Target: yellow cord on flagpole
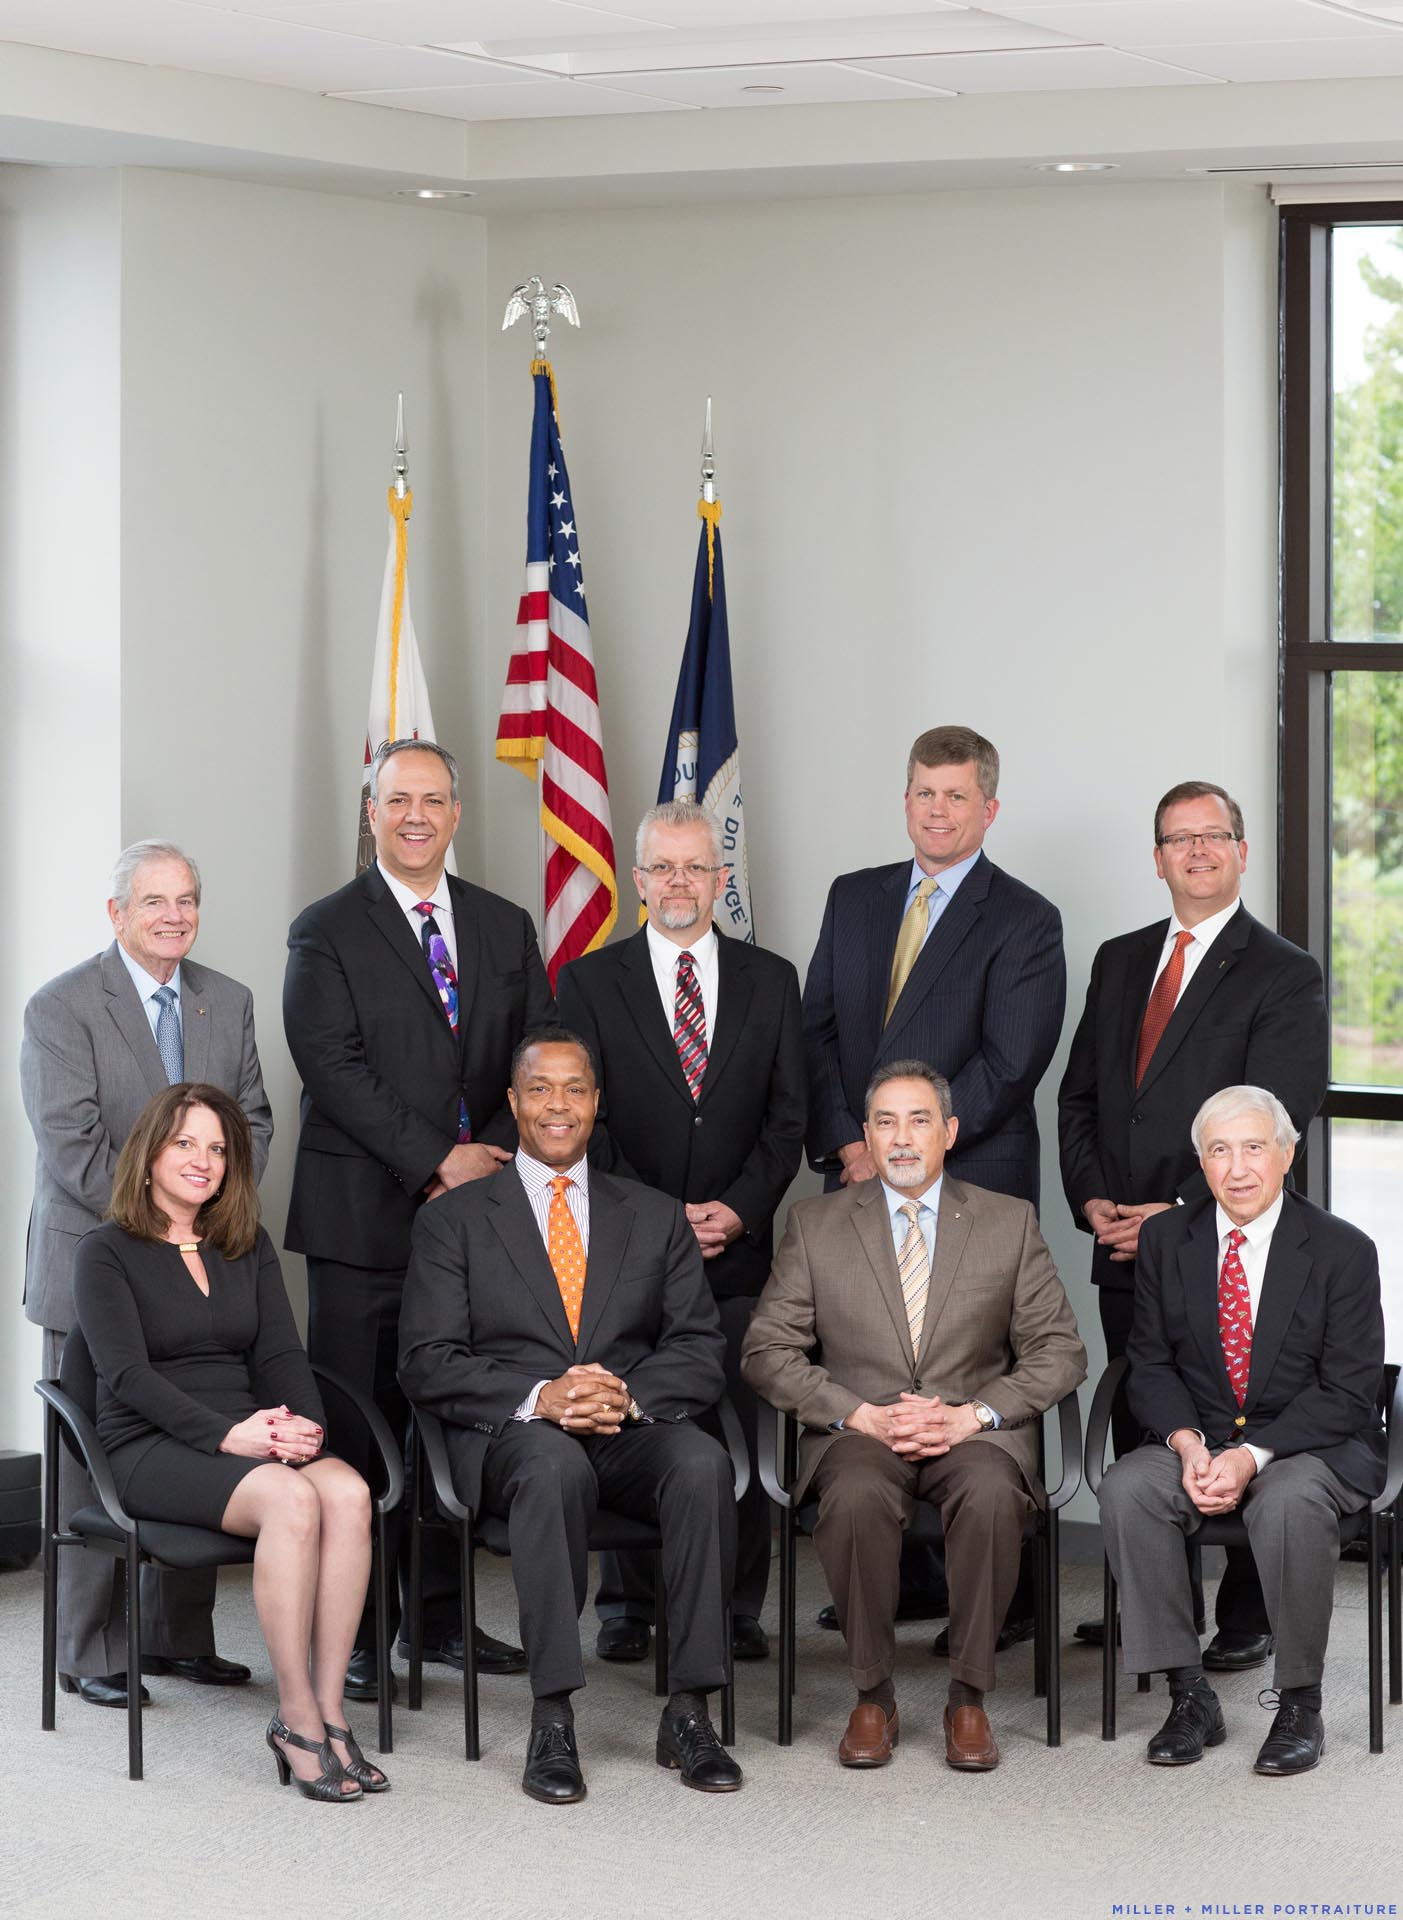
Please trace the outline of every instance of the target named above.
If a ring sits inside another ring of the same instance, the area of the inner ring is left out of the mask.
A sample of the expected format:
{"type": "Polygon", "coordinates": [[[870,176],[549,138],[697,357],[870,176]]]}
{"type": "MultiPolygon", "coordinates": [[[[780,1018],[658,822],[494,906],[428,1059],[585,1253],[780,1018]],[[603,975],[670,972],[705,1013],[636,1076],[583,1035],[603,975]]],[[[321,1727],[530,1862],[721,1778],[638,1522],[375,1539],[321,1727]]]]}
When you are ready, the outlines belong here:
{"type": "Polygon", "coordinates": [[[407,520],[412,510],[412,490],[407,488],[402,498],[391,488],[388,494],[389,509],[395,521],[396,554],[392,609],[390,669],[389,674],[388,739],[398,739],[397,714],[397,700],[402,619],[407,577],[407,520]]]}
{"type": "Polygon", "coordinates": [[[557,393],[552,364],[547,358],[533,359],[529,370],[533,377],[539,374],[545,374],[549,382],[551,397],[552,411],[556,418],[557,430],[559,430],[559,414],[557,393]]]}
{"type": "Polygon", "coordinates": [[[714,566],[714,550],[717,527],[722,513],[722,507],[719,499],[709,502],[703,499],[698,502],[698,515],[706,524],[708,567],[708,595],[709,601],[713,596],[714,566]]]}

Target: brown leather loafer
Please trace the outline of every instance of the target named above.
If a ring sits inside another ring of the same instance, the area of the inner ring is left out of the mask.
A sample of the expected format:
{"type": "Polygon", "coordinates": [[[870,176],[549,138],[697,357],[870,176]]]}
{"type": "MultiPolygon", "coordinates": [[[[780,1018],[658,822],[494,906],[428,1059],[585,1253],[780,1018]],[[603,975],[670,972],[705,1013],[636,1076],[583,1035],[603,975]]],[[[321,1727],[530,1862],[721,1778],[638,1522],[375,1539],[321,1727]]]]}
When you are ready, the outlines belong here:
{"type": "Polygon", "coordinates": [[[952,1711],[947,1704],[944,1714],[947,1764],[958,1771],[989,1771],[999,1764],[999,1753],[985,1712],[982,1707],[963,1705],[952,1711]]]}
{"type": "Polygon", "coordinates": [[[843,1766],[855,1768],[871,1768],[886,1765],[891,1761],[894,1747],[900,1736],[899,1711],[894,1707],[889,1717],[877,1703],[860,1703],[853,1709],[838,1748],[838,1757],[843,1766]]]}

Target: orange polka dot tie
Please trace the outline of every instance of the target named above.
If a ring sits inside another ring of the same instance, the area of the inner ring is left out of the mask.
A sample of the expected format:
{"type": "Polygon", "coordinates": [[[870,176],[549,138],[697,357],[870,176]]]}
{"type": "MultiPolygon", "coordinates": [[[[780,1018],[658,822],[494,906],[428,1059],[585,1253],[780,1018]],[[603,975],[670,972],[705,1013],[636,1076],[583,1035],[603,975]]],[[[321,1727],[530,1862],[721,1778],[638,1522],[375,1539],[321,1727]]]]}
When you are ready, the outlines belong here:
{"type": "Polygon", "coordinates": [[[551,1179],[552,1194],[548,1216],[548,1251],[573,1339],[578,1341],[583,1289],[586,1273],[586,1255],[579,1229],[566,1199],[566,1189],[573,1184],[568,1176],[558,1175],[551,1179]]]}

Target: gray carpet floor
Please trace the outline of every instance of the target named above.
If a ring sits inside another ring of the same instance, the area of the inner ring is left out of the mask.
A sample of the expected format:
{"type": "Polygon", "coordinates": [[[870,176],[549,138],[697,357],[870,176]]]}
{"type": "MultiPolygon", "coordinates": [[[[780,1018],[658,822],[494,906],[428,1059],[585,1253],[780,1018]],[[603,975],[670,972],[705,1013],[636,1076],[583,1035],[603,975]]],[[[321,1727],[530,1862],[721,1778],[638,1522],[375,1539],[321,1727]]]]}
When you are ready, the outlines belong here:
{"type": "MultiPolygon", "coordinates": [[[[1119,1741],[1099,1740],[1099,1655],[1066,1646],[1063,1747],[1047,1751],[1027,1646],[1005,1656],[991,1711],[1004,1762],[991,1776],[956,1775],[944,1765],[940,1726],[946,1671],[929,1653],[930,1627],[904,1624],[898,1684],[905,1733],[893,1766],[864,1774],[840,1769],[833,1750],[851,1701],[840,1640],[813,1623],[824,1596],[810,1547],[801,1547],[799,1675],[794,1746],[775,1746],[775,1661],[739,1669],[739,1757],[747,1772],[744,1792],[715,1798],[688,1791],[654,1763],[651,1666],[607,1666],[590,1657],[576,1718],[590,1794],[577,1808],[542,1809],[518,1791],[529,1699],[522,1677],[483,1680],[483,1760],[463,1761],[458,1676],[429,1667],[423,1713],[396,1712],[391,1794],[332,1809],[278,1790],[262,1730],[275,1703],[245,1571],[223,1574],[217,1621],[219,1650],[253,1666],[251,1686],[224,1692],[158,1679],[146,1723],[146,1780],[126,1781],[124,1717],[60,1696],[56,1732],[39,1732],[40,1579],[36,1570],[0,1573],[0,1914],[150,1920],[430,1914],[498,1920],[633,1920],[634,1916],[864,1917],[1111,1920],[1122,1914],[1303,1914],[1403,1912],[1403,1708],[1388,1709],[1386,1754],[1368,1754],[1362,1569],[1342,1567],[1326,1691],[1327,1747],[1319,1770],[1288,1782],[1254,1777],[1250,1764],[1270,1719],[1257,1701],[1261,1672],[1222,1680],[1229,1741],[1187,1770],[1148,1768],[1143,1743],[1164,1714],[1164,1698],[1122,1685],[1119,1741]]],[[[514,1597],[506,1567],[482,1560],[482,1623],[502,1636],[514,1632],[514,1597]]],[[[1074,1566],[1064,1576],[1064,1630],[1099,1606],[1099,1575],[1074,1566]]],[[[371,1751],[375,1709],[360,1708],[360,1734],[371,1751]]]]}

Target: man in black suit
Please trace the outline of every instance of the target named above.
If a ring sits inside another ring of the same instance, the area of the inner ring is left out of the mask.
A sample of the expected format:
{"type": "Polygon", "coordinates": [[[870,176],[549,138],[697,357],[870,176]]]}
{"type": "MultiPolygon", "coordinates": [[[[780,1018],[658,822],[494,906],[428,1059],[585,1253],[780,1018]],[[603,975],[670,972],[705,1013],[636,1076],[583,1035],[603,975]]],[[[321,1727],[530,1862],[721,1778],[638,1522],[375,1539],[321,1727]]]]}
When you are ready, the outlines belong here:
{"type": "MultiPolygon", "coordinates": [[[[768,1276],[773,1249],[772,1220],[802,1157],[805,1108],[803,1040],[797,975],[791,963],[764,949],[719,937],[712,916],[728,877],[719,822],[694,802],[679,800],[650,808],[638,828],[634,878],[648,921],[630,940],[578,959],[563,969],[557,985],[561,1020],[584,1037],[601,1068],[604,1117],[612,1140],[637,1178],[683,1202],[701,1251],[726,1340],[727,1386],[746,1432],[752,1459],[752,1481],[739,1509],[732,1645],[737,1658],[761,1658],[769,1651],[760,1621],[771,1557],[771,1513],[754,1458],[759,1405],[739,1374],[739,1351],[756,1300],[768,1276]],[[690,1002],[700,994],[699,1025],[690,1002]]],[[[647,1555],[601,1556],[598,1651],[606,1659],[641,1660],[647,1653],[654,1592],[647,1555]]]]}
{"type": "Polygon", "coordinates": [[[514,1162],[488,1180],[459,1187],[417,1220],[402,1309],[400,1379],[408,1396],[445,1420],[456,1487],[465,1504],[505,1516],[535,1703],[522,1788],[549,1805],[584,1797],[570,1695],[584,1686],[578,1621],[587,1593],[589,1527],[599,1504],[658,1524],[667,1598],[671,1688],[657,1735],[658,1764],[680,1769],[684,1784],[713,1793],[740,1787],[741,1771],[719,1743],[707,1714],[706,1695],[726,1682],[724,1610],[734,1570],[734,1501],[730,1457],[695,1422],[723,1391],[723,1342],[694,1232],[680,1204],[635,1183],[590,1171],[585,1155],[600,1100],[588,1049],[579,1037],[558,1026],[528,1033],[516,1051],[509,1097],[521,1140],[514,1162]]]}
{"type": "Polygon", "coordinates": [[[1131,1671],[1168,1673],[1172,1710],[1147,1750],[1152,1764],[1187,1765],[1227,1737],[1221,1706],[1203,1674],[1184,1546],[1208,1515],[1240,1511],[1263,1584],[1276,1647],[1278,1711],[1254,1765],[1257,1773],[1288,1776],[1314,1767],[1324,1746],[1320,1697],[1343,1515],[1359,1511],[1385,1485],[1385,1441],[1376,1405],[1385,1353],[1377,1251],[1367,1236],[1283,1188],[1297,1135],[1284,1105],[1263,1087],[1233,1086],[1208,1098],[1194,1120],[1192,1137],[1210,1193],[1150,1219],[1138,1239],[1136,1309],[1128,1348],[1130,1405],[1151,1442],[1116,1461],[1104,1478],[1099,1496],[1107,1554],[1122,1591],[1124,1660],[1131,1671]]]}
{"type": "MultiPolygon", "coordinates": [[[[492,1173],[510,1157],[517,1136],[506,1098],[511,1052],[524,1029],[551,1016],[551,997],[529,916],[510,902],[446,874],[443,866],[461,813],[454,757],[430,741],[398,740],[380,747],[371,769],[369,817],[378,857],[357,879],[305,910],[291,927],[283,1006],[287,1042],[302,1081],[301,1124],[285,1245],[308,1256],[310,1356],[370,1392],[397,1432],[406,1430],[407,1408],[395,1378],[399,1305],[415,1216],[452,1189],[492,1173]]],[[[425,1541],[425,1656],[461,1667],[463,1657],[456,1557],[445,1537],[425,1541]]],[[[352,1698],[375,1697],[373,1597],[368,1598],[346,1684],[352,1698]]],[[[521,1671],[521,1651],[481,1637],[479,1662],[489,1671],[521,1671]]],[[[395,1529],[390,1552],[403,1560],[408,1529],[395,1529]]]]}
{"type": "MultiPolygon", "coordinates": [[[[840,876],[833,884],[802,997],[809,1077],[808,1153],[812,1166],[826,1174],[828,1189],[876,1175],[861,1120],[868,1081],[883,1062],[908,1056],[925,1059],[949,1082],[961,1129],[947,1166],[957,1180],[1039,1203],[1040,1149],[1033,1097],[1061,1037],[1066,981],[1060,915],[1049,901],[990,862],[981,847],[998,811],[999,754],[989,741],[964,726],[943,726],[924,732],[913,744],[906,769],[905,818],[913,860],[840,876]]],[[[904,1555],[902,1615],[941,1612],[938,1575],[915,1572],[916,1555],[904,1555]]],[[[1031,1591],[1023,1581],[1000,1646],[1031,1634],[1031,1591]]]]}
{"type": "MultiPolygon", "coordinates": [[[[1318,1110],[1328,1079],[1328,1024],[1320,969],[1314,959],[1254,919],[1240,902],[1248,851],[1241,809],[1222,787],[1192,780],[1173,787],[1158,804],[1154,826],[1156,871],[1171,891],[1172,917],[1102,944],[1094,960],[1087,997],[1059,1092],[1059,1154],[1066,1199],[1078,1227],[1095,1235],[1092,1271],[1109,1359],[1125,1354],[1135,1294],[1137,1241],[1143,1220],[1179,1201],[1201,1197],[1208,1190],[1189,1138],[1193,1115],[1210,1092],[1229,1084],[1265,1086],[1283,1102],[1299,1134],[1318,1110]]],[[[1216,1634],[1204,1658],[1217,1671],[1261,1665],[1270,1651],[1268,1622],[1250,1554],[1235,1550],[1218,1594],[1216,1634]]],[[[1139,1441],[1135,1423],[1126,1412],[1113,1430],[1118,1454],[1139,1441]]],[[[1079,1626],[1080,1638],[1099,1641],[1100,1622],[1079,1626]]]]}

